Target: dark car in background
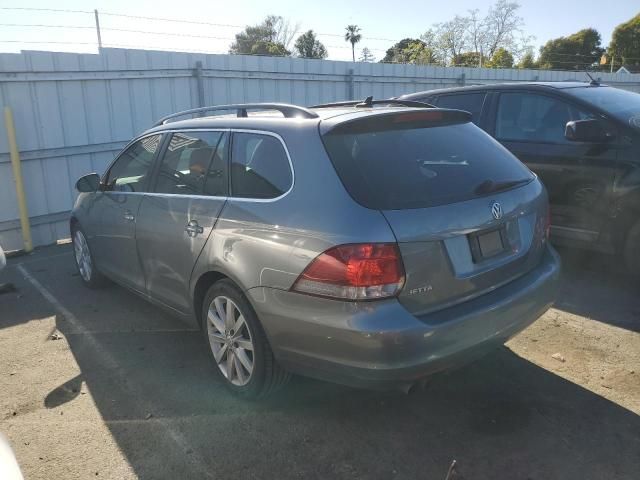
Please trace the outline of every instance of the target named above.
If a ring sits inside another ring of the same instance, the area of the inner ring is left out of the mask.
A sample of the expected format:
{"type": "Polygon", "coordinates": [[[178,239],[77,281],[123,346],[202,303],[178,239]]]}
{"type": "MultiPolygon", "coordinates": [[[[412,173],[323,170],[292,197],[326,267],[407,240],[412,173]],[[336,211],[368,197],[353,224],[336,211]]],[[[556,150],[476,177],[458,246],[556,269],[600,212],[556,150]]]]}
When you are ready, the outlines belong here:
{"type": "Polygon", "coordinates": [[[565,244],[623,255],[625,264],[630,271],[636,273],[640,270],[640,95],[593,82],[568,82],[495,84],[434,90],[404,95],[400,99],[426,102],[440,107],[466,110],[472,114],[472,121],[498,140],[539,176],[548,190],[551,206],[552,238],[558,244],[565,244]]]}

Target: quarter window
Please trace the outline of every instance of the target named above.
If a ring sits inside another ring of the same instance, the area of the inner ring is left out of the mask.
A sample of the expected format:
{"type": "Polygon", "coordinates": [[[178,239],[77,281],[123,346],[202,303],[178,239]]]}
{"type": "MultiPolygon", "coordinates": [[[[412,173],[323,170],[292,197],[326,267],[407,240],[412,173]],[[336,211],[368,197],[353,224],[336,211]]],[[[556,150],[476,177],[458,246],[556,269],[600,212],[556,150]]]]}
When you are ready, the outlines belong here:
{"type": "Polygon", "coordinates": [[[266,199],[278,197],[288,191],[293,181],[292,173],[287,155],[280,140],[272,136],[249,133],[235,133],[233,137],[231,172],[232,195],[236,197],[266,199]]]}
{"type": "Polygon", "coordinates": [[[171,139],[159,167],[155,192],[171,194],[227,196],[227,183],[225,149],[226,142],[223,138],[223,132],[193,132],[185,131],[172,134],[171,139]]]}
{"type": "Polygon", "coordinates": [[[152,161],[160,143],[161,135],[151,135],[136,142],[132,145],[119,156],[110,169],[105,182],[107,190],[129,192],[145,192],[148,186],[152,161]]]}
{"type": "Polygon", "coordinates": [[[586,119],[592,117],[587,113],[577,109],[570,104],[554,98],[542,95],[515,92],[500,94],[496,125],[496,137],[501,140],[530,141],[548,143],[568,143],[564,136],[566,123],[572,120],[586,119]]]}
{"type": "Polygon", "coordinates": [[[485,93],[467,93],[469,94],[449,95],[442,96],[437,99],[437,107],[456,109],[467,111],[472,114],[472,122],[476,124],[478,123],[484,102],[485,93]]]}

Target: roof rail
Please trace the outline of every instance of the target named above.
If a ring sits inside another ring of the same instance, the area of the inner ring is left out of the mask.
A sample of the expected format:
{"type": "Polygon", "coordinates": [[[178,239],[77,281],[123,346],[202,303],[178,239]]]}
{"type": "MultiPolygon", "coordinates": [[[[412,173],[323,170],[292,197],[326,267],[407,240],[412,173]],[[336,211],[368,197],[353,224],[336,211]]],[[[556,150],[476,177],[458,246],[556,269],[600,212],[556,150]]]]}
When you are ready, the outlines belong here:
{"type": "Polygon", "coordinates": [[[253,104],[235,104],[212,106],[196,108],[174,113],[161,118],[152,126],[155,127],[165,124],[169,119],[187,115],[214,111],[235,110],[238,117],[247,117],[247,110],[275,110],[281,112],[285,118],[305,118],[307,119],[318,118],[317,114],[303,107],[289,104],[277,103],[257,103],[253,104]]]}
{"type": "Polygon", "coordinates": [[[392,99],[380,100],[373,100],[373,96],[369,96],[363,101],[359,100],[353,101],[345,101],[330,103],[315,105],[308,108],[325,108],[345,106],[354,106],[357,108],[371,108],[375,105],[398,105],[417,108],[435,108],[435,106],[427,103],[409,100],[392,99]]]}

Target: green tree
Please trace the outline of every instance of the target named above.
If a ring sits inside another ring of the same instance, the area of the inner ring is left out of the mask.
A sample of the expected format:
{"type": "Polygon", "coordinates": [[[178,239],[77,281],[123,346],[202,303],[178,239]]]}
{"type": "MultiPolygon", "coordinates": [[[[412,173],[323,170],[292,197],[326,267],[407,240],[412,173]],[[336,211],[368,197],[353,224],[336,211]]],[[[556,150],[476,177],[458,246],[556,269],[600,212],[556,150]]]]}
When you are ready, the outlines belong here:
{"type": "Polygon", "coordinates": [[[327,57],[327,51],[325,47],[316,37],[312,29],[307,31],[307,32],[299,36],[294,45],[294,47],[300,57],[318,59],[323,59],[327,57]]]}
{"type": "Polygon", "coordinates": [[[461,53],[452,58],[451,62],[453,66],[474,67],[478,67],[480,64],[485,65],[486,63],[486,57],[482,56],[482,64],[480,61],[480,52],[464,52],[466,53],[461,53]]]}
{"type": "Polygon", "coordinates": [[[540,68],[570,70],[568,69],[584,70],[600,60],[604,50],[601,46],[601,36],[594,28],[586,28],[566,37],[562,37],[550,40],[540,49],[540,54],[538,62],[540,68]]]}
{"type": "Polygon", "coordinates": [[[395,44],[387,50],[385,55],[381,61],[383,63],[400,63],[421,64],[423,65],[437,63],[436,56],[433,49],[428,46],[427,43],[419,39],[405,38],[395,44]]]}
{"type": "Polygon", "coordinates": [[[536,63],[532,52],[527,52],[521,59],[517,66],[517,68],[522,69],[531,69],[536,68],[536,63]]]}
{"type": "Polygon", "coordinates": [[[352,51],[352,58],[355,63],[355,44],[359,42],[363,38],[360,32],[361,28],[356,25],[349,25],[346,27],[345,40],[351,43],[352,51]]]}
{"type": "Polygon", "coordinates": [[[409,44],[403,53],[407,59],[407,63],[413,64],[426,65],[438,63],[433,50],[427,46],[424,42],[418,40],[409,44]]]}
{"type": "Polygon", "coordinates": [[[362,62],[373,62],[375,61],[375,57],[368,47],[364,47],[361,51],[361,56],[360,54],[359,61],[362,62]]]}
{"type": "Polygon", "coordinates": [[[398,56],[401,56],[403,51],[408,48],[411,43],[418,42],[425,43],[418,39],[409,38],[405,38],[398,42],[388,49],[387,49],[384,57],[379,61],[382,63],[388,63],[397,62],[401,63],[398,56]]]}
{"type": "Polygon", "coordinates": [[[229,53],[234,54],[252,54],[282,56],[287,56],[292,53],[287,49],[287,45],[291,40],[294,31],[282,17],[276,16],[268,16],[261,24],[252,26],[247,26],[245,30],[235,35],[235,40],[230,47],[229,53]]]}
{"type": "Polygon", "coordinates": [[[514,63],[514,59],[512,54],[504,48],[500,47],[494,53],[487,65],[490,68],[512,68],[514,63]]]}
{"type": "Polygon", "coordinates": [[[613,64],[630,66],[640,69],[640,13],[628,21],[617,26],[612,35],[612,39],[608,49],[609,55],[613,64]]]}

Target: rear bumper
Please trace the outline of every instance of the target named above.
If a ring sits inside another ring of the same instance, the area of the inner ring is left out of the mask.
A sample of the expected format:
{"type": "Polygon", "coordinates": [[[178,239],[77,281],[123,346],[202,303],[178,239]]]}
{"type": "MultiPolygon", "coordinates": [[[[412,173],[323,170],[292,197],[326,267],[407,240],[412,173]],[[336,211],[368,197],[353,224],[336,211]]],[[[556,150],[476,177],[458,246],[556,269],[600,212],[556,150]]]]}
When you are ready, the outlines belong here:
{"type": "Polygon", "coordinates": [[[349,385],[373,388],[392,388],[414,382],[430,374],[465,363],[500,345],[525,328],[551,307],[555,299],[560,270],[560,261],[556,252],[549,246],[542,262],[537,268],[514,281],[491,292],[461,304],[419,317],[412,315],[395,299],[376,302],[343,302],[313,297],[296,293],[263,287],[251,289],[248,293],[268,336],[275,355],[283,367],[295,373],[349,385]]]}

